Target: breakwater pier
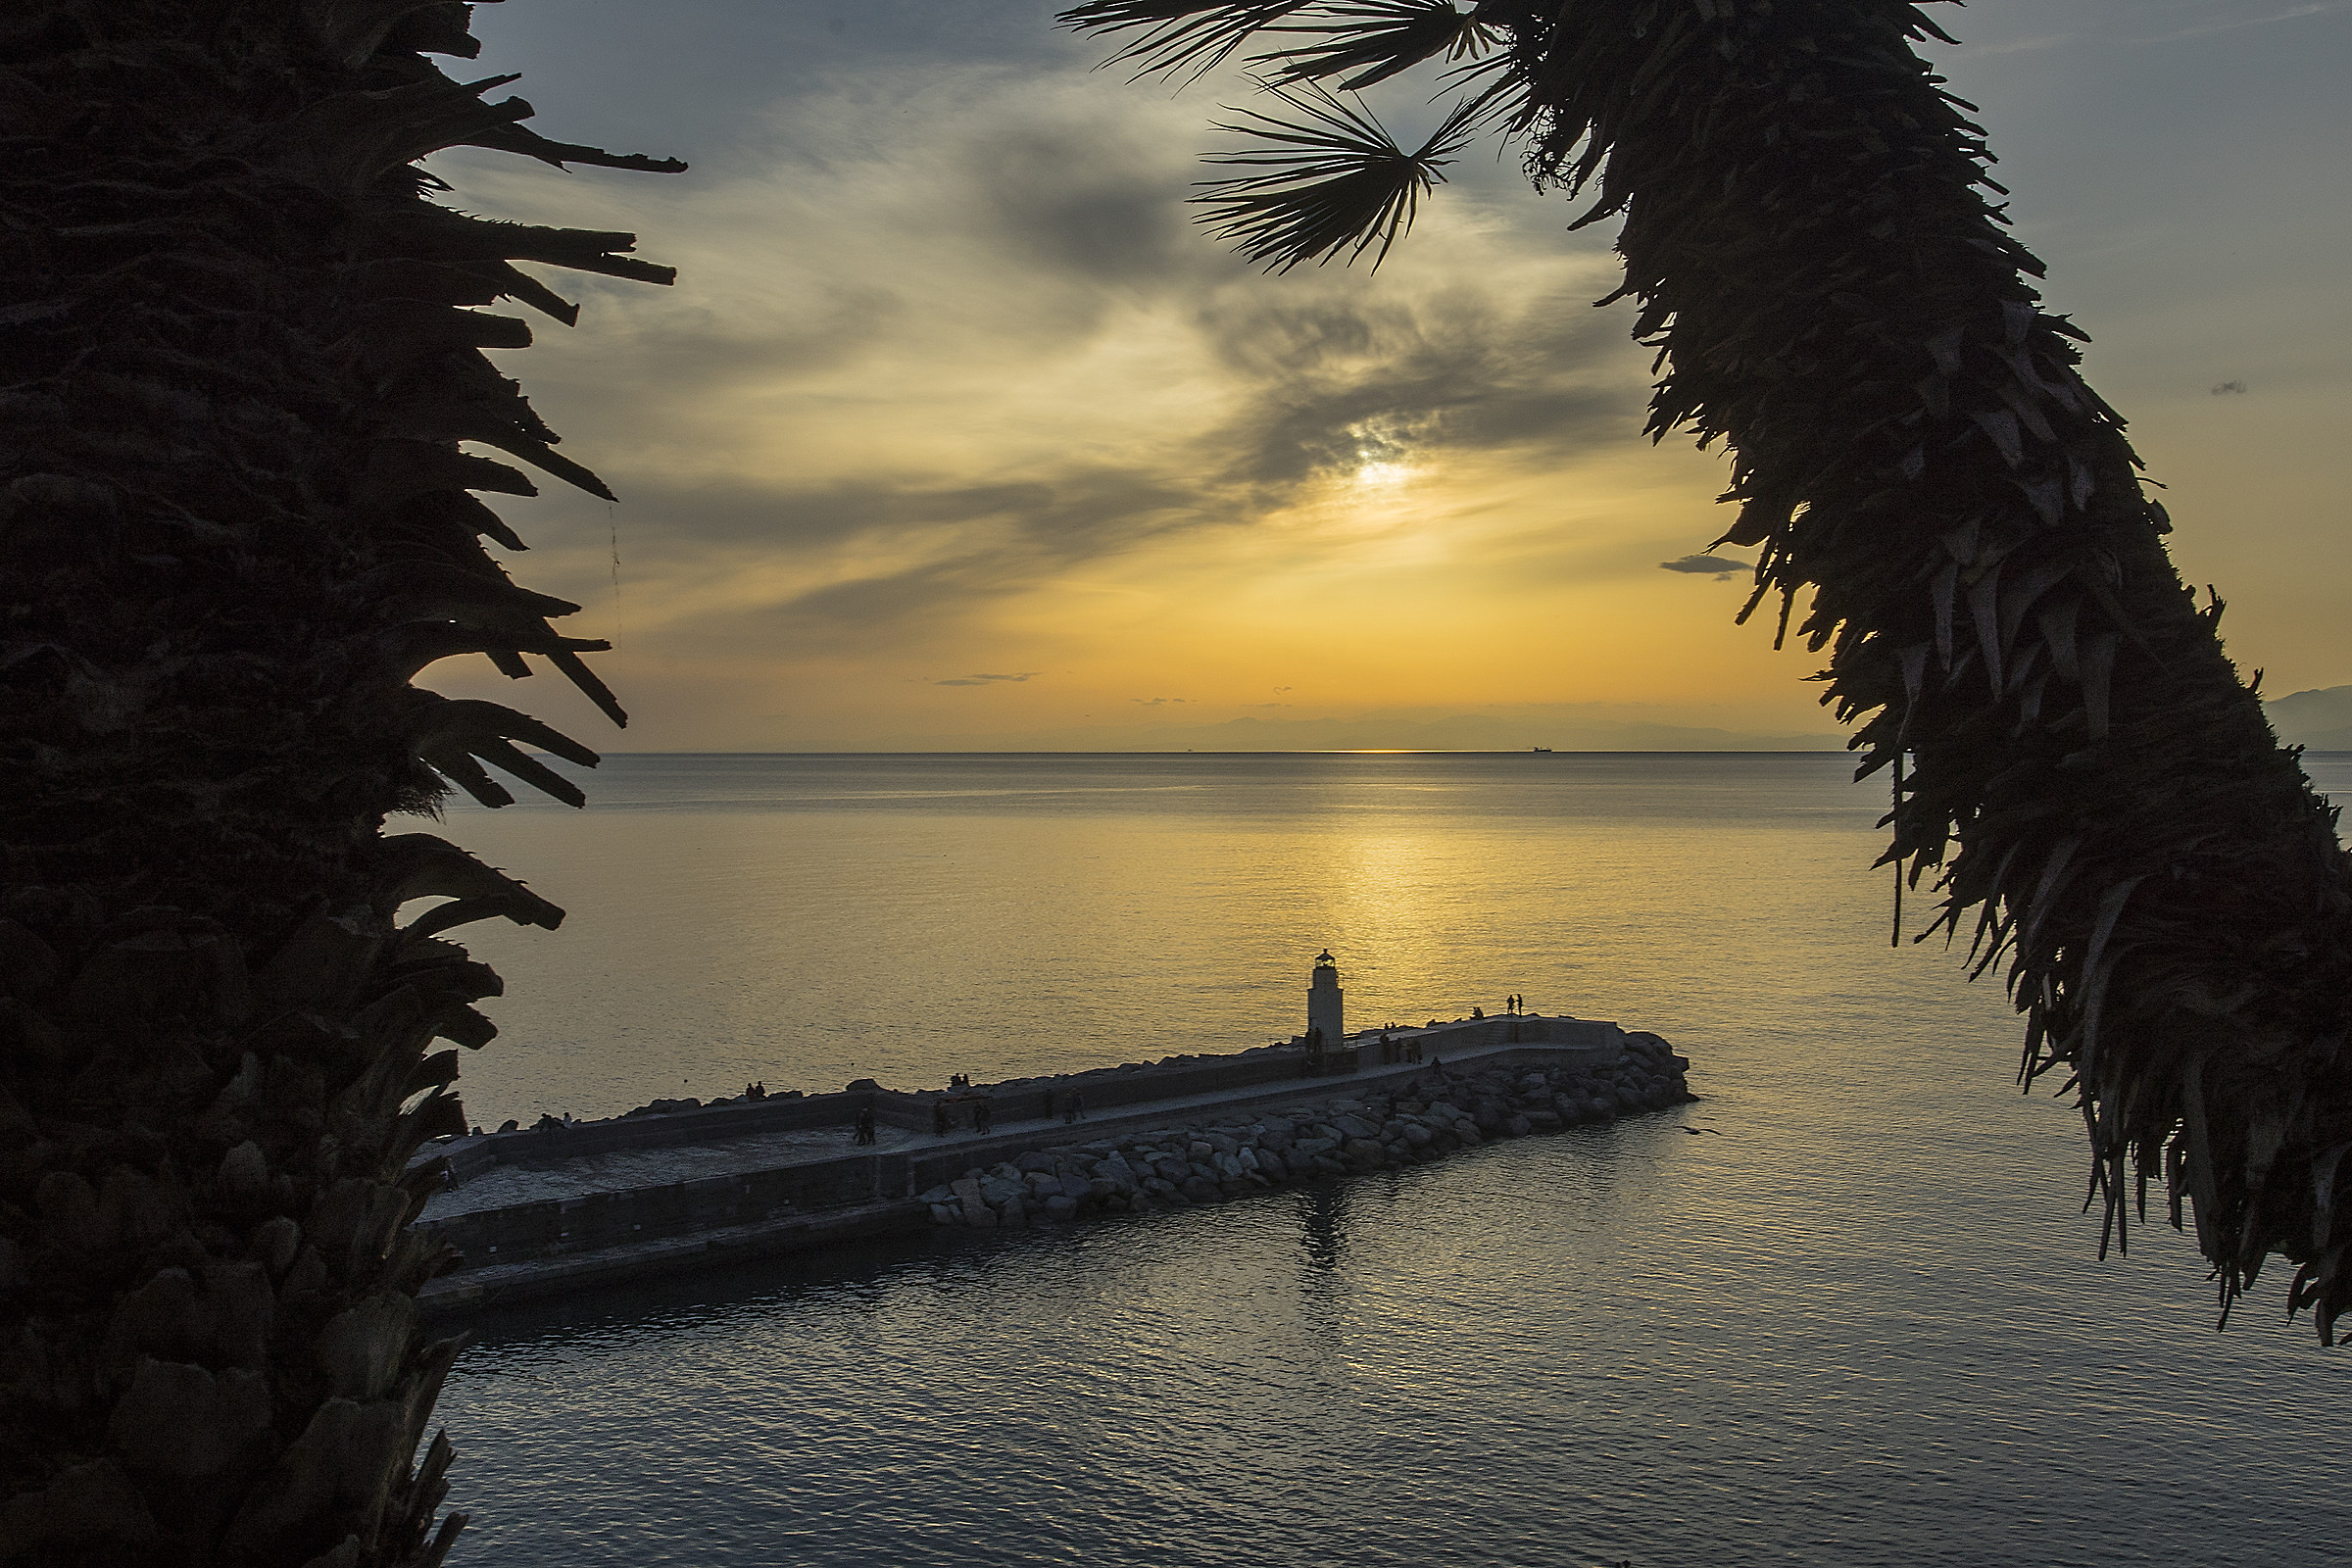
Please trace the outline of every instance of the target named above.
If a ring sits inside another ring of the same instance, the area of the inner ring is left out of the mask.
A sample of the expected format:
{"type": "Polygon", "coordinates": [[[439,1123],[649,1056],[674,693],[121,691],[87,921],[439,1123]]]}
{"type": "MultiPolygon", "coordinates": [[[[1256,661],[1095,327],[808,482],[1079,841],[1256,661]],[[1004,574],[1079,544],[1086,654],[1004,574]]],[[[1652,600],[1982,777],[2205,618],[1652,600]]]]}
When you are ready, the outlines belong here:
{"type": "Polygon", "coordinates": [[[421,1306],[444,1314],[931,1226],[1018,1227],[1220,1201],[1294,1183],[1331,1180],[1438,1158],[1472,1144],[1611,1119],[1687,1101],[1686,1062],[1659,1038],[1586,1019],[1506,1014],[1326,1039],[1315,1026],[1297,1043],[983,1086],[904,1092],[862,1082],[837,1094],[745,1100],[451,1140],[429,1152],[449,1173],[416,1223],[458,1250],[459,1264],[424,1288],[421,1306]]]}

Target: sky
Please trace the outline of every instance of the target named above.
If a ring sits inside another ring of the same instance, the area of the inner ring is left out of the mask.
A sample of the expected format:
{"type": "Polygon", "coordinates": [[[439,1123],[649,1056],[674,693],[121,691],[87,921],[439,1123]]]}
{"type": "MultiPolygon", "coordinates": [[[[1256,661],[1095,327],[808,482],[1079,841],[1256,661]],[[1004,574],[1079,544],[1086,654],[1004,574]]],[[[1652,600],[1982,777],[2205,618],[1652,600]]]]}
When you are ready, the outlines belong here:
{"type": "MultiPolygon", "coordinates": [[[[572,171],[462,150],[429,161],[466,212],[639,234],[639,254],[682,270],[674,289],[541,270],[584,310],[576,329],[536,318],[536,346],[492,356],[619,497],[493,498],[533,549],[509,564],[519,582],[583,604],[564,629],[615,643],[594,662],[633,713],[618,734],[553,674],[518,687],[470,658],[426,672],[436,689],[509,703],[611,751],[1093,750],[1418,745],[1647,747],[1838,744],[1801,648],[1774,654],[1766,621],[1734,626],[1747,578],[1692,563],[1727,524],[1722,458],[1640,435],[1650,376],[1626,305],[1592,308],[1616,283],[1610,230],[1564,231],[1574,210],[1527,188],[1507,148],[1471,149],[1385,265],[1260,273],[1188,221],[1184,202],[1238,81],[1131,84],[1030,0],[506,0],[475,12],[484,54],[457,74],[519,73],[542,135],[689,160],[684,175],[572,171]]],[[[2125,416],[2175,520],[2174,553],[2192,581],[2220,586],[2230,654],[2273,694],[2352,682],[2352,574],[2341,567],[2352,398],[2349,0],[1984,0],[1929,8],[1963,42],[1931,55],[1987,124],[2018,233],[2050,267],[2046,300],[2092,334],[2085,373],[2125,416]]],[[[1405,137],[1433,113],[1410,80],[1375,90],[1373,106],[1405,137]]]]}

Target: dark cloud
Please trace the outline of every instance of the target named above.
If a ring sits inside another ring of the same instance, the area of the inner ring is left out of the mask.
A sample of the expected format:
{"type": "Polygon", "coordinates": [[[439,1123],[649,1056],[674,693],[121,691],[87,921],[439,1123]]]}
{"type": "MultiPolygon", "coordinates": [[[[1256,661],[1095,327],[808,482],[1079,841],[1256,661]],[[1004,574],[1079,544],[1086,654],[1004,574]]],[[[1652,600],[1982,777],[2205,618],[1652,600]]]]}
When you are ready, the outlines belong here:
{"type": "Polygon", "coordinates": [[[980,673],[967,676],[932,681],[933,685],[949,687],[975,687],[1001,683],[1021,683],[1032,679],[1040,671],[1029,671],[1016,673],[980,673]]]}
{"type": "Polygon", "coordinates": [[[1086,113],[1068,107],[1015,112],[1003,123],[977,125],[964,144],[963,163],[973,196],[973,226],[1024,263],[1069,281],[1128,287],[1164,281],[1223,261],[1183,219],[1182,199],[1191,171],[1174,149],[1157,138],[1141,136],[1129,120],[1101,105],[1086,113]]]}
{"type": "Polygon", "coordinates": [[[1523,302],[1487,298],[1457,287],[1432,298],[1255,298],[1239,310],[1208,312],[1203,323],[1223,361],[1255,388],[1249,409],[1220,434],[1229,478],[1247,484],[1282,488],[1371,462],[1398,460],[1418,446],[1489,452],[1544,441],[1570,453],[1632,440],[1634,396],[1628,388],[1593,384],[1592,368],[1617,344],[1614,326],[1555,295],[1523,302]]]}
{"type": "Polygon", "coordinates": [[[1719,557],[1711,554],[1696,554],[1658,564],[1661,569],[1676,572],[1721,576],[1750,569],[1748,564],[1733,559],[1719,557]]]}
{"type": "Polygon", "coordinates": [[[2213,386],[2210,390],[2213,395],[2243,394],[2247,391],[2247,385],[2243,380],[2233,379],[2213,386]]]}

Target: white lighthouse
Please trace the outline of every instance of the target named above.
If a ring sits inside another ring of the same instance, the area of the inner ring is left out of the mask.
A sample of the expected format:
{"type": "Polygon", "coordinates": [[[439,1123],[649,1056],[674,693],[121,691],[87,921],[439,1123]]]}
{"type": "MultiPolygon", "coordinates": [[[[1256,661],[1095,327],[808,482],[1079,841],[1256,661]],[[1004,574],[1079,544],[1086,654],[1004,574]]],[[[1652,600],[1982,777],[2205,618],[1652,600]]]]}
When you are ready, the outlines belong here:
{"type": "Polygon", "coordinates": [[[1307,1020],[1310,1042],[1318,1035],[1323,1050],[1336,1052],[1344,1048],[1346,1040],[1344,1021],[1344,995],[1333,956],[1326,950],[1316,957],[1307,998],[1307,1020]]]}

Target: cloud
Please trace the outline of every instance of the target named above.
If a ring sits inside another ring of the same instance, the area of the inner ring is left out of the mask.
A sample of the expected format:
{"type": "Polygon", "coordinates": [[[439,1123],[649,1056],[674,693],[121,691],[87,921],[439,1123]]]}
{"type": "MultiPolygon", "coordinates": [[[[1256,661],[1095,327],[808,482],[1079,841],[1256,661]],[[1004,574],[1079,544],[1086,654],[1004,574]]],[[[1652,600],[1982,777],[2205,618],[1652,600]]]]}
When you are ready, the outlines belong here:
{"type": "MultiPolygon", "coordinates": [[[[1220,531],[1255,529],[1301,507],[1364,501],[1348,491],[1375,471],[1392,482],[1462,466],[1543,466],[1639,448],[1640,384],[1618,320],[1589,309],[1611,267],[1601,255],[1561,249],[1549,223],[1496,224],[1469,201],[1437,213],[1379,275],[1337,269],[1271,278],[1241,263],[1184,221],[1198,106],[1161,104],[1093,74],[1070,80],[938,62],[906,67],[889,142],[876,140],[871,113],[821,80],[775,105],[775,164],[712,178],[658,220],[625,212],[527,210],[531,191],[492,166],[465,181],[524,219],[645,228],[662,236],[647,250],[684,268],[677,292],[593,289],[593,352],[549,333],[524,365],[540,403],[627,500],[629,520],[657,532],[662,580],[634,585],[641,628],[668,609],[671,638],[705,647],[749,639],[781,656],[934,647],[1009,599],[1046,591],[1113,559],[1220,531]]],[[[557,514],[581,540],[604,531],[601,511],[569,501],[557,514]]]]}
{"type": "Polygon", "coordinates": [[[1182,698],[1154,697],[1150,699],[1134,698],[1129,699],[1130,702],[1141,706],[1153,707],[1184,704],[1187,700],[1182,698]]]}
{"type": "Polygon", "coordinates": [[[2334,13],[2344,9],[2345,0],[2327,0],[2327,3],[2306,3],[2266,15],[2230,18],[2131,41],[2137,44],[2150,45],[2189,40],[2241,29],[2334,13]]]}
{"type": "Polygon", "coordinates": [[[1748,564],[1733,559],[1719,557],[1711,554],[1696,554],[1658,564],[1661,569],[1676,572],[1721,576],[1750,569],[1748,564]]]}
{"type": "Polygon", "coordinates": [[[973,687],[1004,683],[1019,683],[1028,681],[1041,671],[1028,671],[1016,673],[980,673],[967,676],[933,681],[928,684],[947,687],[973,687]]]}
{"type": "Polygon", "coordinates": [[[2245,394],[2248,390],[2245,382],[2240,379],[2233,379],[2217,384],[2210,389],[2212,395],[2245,394]]]}

